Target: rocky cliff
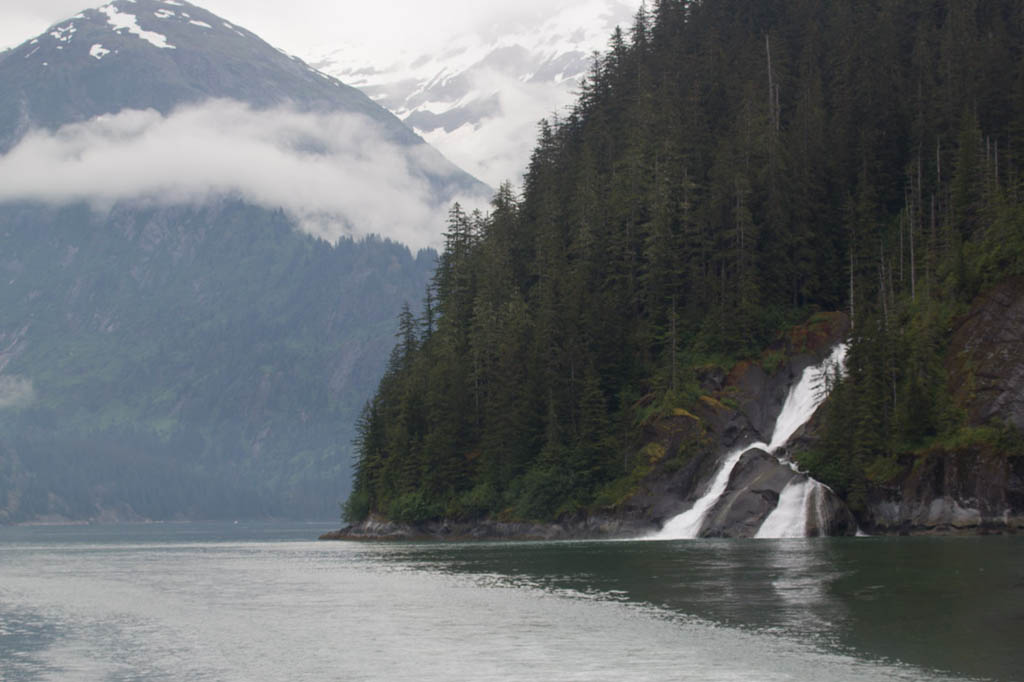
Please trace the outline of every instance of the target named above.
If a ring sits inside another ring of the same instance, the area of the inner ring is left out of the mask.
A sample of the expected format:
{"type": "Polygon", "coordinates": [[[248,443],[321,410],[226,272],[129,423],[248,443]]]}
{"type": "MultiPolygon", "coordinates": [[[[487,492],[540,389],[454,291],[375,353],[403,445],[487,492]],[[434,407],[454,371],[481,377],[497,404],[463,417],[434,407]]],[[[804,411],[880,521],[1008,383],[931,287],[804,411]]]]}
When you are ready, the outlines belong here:
{"type": "Polygon", "coordinates": [[[945,360],[949,391],[966,416],[967,428],[963,430],[964,436],[951,443],[942,443],[915,456],[901,457],[902,474],[875,487],[861,522],[875,532],[971,532],[1014,531],[1024,529],[1024,278],[1013,277],[982,293],[970,306],[968,313],[955,322],[945,360]]]}

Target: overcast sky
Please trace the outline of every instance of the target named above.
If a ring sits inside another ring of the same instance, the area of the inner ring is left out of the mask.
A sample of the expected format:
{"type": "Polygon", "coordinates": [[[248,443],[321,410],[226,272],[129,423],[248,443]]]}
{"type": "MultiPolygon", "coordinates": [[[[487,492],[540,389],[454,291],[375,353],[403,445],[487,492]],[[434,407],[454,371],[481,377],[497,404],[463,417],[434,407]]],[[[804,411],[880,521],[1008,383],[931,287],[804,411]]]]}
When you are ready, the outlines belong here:
{"type": "MultiPolygon", "coordinates": [[[[421,45],[425,48],[444,45],[446,36],[471,30],[483,33],[498,32],[510,22],[524,21],[528,17],[551,12],[552,0],[516,0],[511,3],[473,0],[203,0],[198,4],[230,21],[253,31],[272,44],[293,53],[304,52],[308,46],[327,45],[341,41],[380,46],[382,59],[390,46],[401,45],[409,48],[421,45]]],[[[88,7],[97,7],[106,3],[87,0],[0,0],[0,49],[14,46],[88,7]]]]}

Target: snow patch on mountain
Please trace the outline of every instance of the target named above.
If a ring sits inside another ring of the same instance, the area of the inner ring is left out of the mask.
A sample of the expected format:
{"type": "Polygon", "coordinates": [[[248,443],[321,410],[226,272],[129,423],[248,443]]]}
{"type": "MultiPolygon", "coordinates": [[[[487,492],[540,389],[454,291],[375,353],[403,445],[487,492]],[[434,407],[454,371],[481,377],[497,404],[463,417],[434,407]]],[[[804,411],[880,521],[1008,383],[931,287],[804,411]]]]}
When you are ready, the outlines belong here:
{"type": "Polygon", "coordinates": [[[91,46],[89,54],[95,59],[100,60],[105,56],[111,53],[111,51],[103,47],[102,44],[97,43],[91,46]]]}
{"type": "Polygon", "coordinates": [[[48,34],[60,43],[69,43],[77,29],[76,28],[73,23],[56,27],[48,34]]]}
{"type": "MultiPolygon", "coordinates": [[[[121,12],[112,4],[107,4],[98,9],[108,17],[108,22],[116,32],[126,31],[140,38],[161,49],[175,49],[175,46],[169,43],[166,36],[156,32],[144,30],[139,26],[137,17],[132,14],[121,12]]],[[[133,3],[135,0],[125,0],[133,3]]]]}

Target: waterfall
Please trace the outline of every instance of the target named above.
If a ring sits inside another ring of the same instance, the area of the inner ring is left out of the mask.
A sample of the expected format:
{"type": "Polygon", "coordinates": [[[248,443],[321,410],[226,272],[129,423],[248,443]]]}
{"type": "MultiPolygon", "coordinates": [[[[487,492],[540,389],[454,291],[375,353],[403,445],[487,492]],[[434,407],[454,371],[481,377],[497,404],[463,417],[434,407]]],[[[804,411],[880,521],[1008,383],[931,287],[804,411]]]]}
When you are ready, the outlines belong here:
{"type": "MultiPolygon", "coordinates": [[[[706,491],[690,509],[670,519],[660,531],[652,535],[649,539],[688,539],[698,537],[707,513],[724,493],[733,470],[744,453],[754,448],[761,448],[773,453],[786,444],[796,431],[810,419],[826,396],[827,387],[824,382],[827,373],[837,367],[842,370],[848,348],[847,344],[838,344],[820,365],[807,367],[796,384],[792,386],[774,426],[771,441],[767,446],[763,443],[748,444],[731,451],[726,455],[706,491]]],[[[821,516],[821,493],[815,486],[825,487],[820,483],[809,478],[799,481],[791,481],[783,491],[776,508],[765,520],[755,537],[805,537],[809,504],[815,507],[815,513],[821,516]]]]}
{"type": "Polygon", "coordinates": [[[808,522],[812,517],[816,524],[817,534],[823,535],[828,521],[824,503],[826,486],[813,478],[808,477],[801,479],[794,479],[783,489],[776,507],[763,522],[754,538],[788,538],[808,536],[808,522]]]}
{"type": "Polygon", "coordinates": [[[652,539],[685,539],[698,537],[706,514],[724,492],[727,486],[730,475],[741,457],[745,452],[755,447],[767,448],[763,442],[738,448],[728,453],[712,481],[706,493],[696,501],[690,509],[670,519],[665,525],[652,539]]]}
{"type": "Polygon", "coordinates": [[[771,538],[804,537],[805,533],[808,498],[812,486],[810,479],[800,479],[794,478],[787,485],[781,493],[776,507],[764,521],[756,534],[754,538],[771,538]]]}
{"type": "Polygon", "coordinates": [[[839,344],[820,365],[805,368],[799,380],[790,390],[782,410],[775,423],[769,450],[773,453],[788,442],[794,433],[810,419],[826,396],[827,388],[824,383],[826,373],[838,364],[841,368],[848,348],[845,344],[839,344]]]}

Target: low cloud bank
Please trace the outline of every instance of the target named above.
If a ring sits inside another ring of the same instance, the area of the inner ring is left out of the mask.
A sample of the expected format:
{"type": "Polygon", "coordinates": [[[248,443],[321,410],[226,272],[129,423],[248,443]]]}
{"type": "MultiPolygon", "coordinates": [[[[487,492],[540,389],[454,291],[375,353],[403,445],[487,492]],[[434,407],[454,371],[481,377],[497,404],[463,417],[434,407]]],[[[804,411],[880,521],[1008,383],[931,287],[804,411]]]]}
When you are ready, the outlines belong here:
{"type": "Polygon", "coordinates": [[[386,142],[385,134],[372,119],[358,115],[301,113],[291,109],[256,110],[235,101],[213,100],[201,105],[182,108],[166,116],[152,110],[128,110],[63,127],[54,132],[38,130],[29,133],[7,155],[0,157],[0,202],[30,200],[56,204],[86,201],[101,210],[123,200],[143,200],[163,205],[199,204],[227,194],[237,194],[257,206],[285,209],[304,230],[333,242],[343,236],[380,234],[415,248],[439,245],[450,201],[459,200],[476,207],[483,198],[439,196],[423,173],[444,173],[443,162],[435,151],[425,146],[405,147],[386,142]]]}

